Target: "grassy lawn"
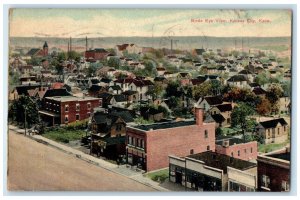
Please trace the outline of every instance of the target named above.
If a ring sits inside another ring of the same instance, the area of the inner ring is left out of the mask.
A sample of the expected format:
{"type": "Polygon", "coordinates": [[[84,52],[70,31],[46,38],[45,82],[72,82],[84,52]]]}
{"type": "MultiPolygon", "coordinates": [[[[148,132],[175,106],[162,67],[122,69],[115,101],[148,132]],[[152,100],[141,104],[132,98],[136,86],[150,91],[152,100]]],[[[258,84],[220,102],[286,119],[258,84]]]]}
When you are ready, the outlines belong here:
{"type": "Polygon", "coordinates": [[[52,130],[48,131],[43,134],[42,136],[55,141],[65,143],[69,143],[70,141],[82,139],[81,138],[86,135],[86,132],[83,130],[68,130],[61,128],[62,129],[52,130]]]}
{"type": "Polygon", "coordinates": [[[227,127],[222,127],[221,129],[223,133],[223,135],[226,134],[228,136],[237,134],[238,131],[235,129],[227,127]]]}
{"type": "Polygon", "coordinates": [[[280,149],[286,146],[289,142],[287,140],[286,142],[278,144],[259,144],[259,149],[258,147],[259,152],[267,153],[272,151],[280,149]]]}
{"type": "Polygon", "coordinates": [[[168,169],[164,169],[157,171],[148,173],[146,176],[154,181],[160,182],[164,182],[169,176],[169,169],[167,168],[168,169]]]}

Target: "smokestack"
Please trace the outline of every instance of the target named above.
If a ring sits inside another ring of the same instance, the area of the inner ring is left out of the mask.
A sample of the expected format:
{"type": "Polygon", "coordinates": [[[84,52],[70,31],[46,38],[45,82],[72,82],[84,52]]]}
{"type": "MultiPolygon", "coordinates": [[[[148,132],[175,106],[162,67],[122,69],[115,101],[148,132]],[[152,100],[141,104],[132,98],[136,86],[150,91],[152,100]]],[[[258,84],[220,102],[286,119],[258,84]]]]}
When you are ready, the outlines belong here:
{"type": "Polygon", "coordinates": [[[195,107],[195,111],[196,125],[200,126],[203,125],[203,110],[204,109],[195,107]]]}
{"type": "Polygon", "coordinates": [[[88,49],[88,40],[86,35],[86,52],[88,49]]]}
{"type": "Polygon", "coordinates": [[[72,38],[70,36],[70,51],[72,51],[72,38]]]}

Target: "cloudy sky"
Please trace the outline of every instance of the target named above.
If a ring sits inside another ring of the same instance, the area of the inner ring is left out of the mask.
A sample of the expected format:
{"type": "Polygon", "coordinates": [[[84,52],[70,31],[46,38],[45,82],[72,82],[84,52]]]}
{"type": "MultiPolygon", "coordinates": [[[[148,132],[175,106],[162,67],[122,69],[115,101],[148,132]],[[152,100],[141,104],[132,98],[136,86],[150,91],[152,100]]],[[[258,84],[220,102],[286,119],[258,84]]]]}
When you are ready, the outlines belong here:
{"type": "Polygon", "coordinates": [[[291,12],[287,10],[193,10],[187,9],[185,10],[175,9],[80,9],[16,9],[11,10],[10,21],[10,36],[33,37],[33,36],[48,37],[110,37],[143,36],[147,37],[172,36],[215,36],[220,37],[249,36],[266,37],[291,36],[291,12]],[[251,23],[246,22],[251,18],[251,23]],[[192,22],[193,19],[198,21],[192,22]]]}

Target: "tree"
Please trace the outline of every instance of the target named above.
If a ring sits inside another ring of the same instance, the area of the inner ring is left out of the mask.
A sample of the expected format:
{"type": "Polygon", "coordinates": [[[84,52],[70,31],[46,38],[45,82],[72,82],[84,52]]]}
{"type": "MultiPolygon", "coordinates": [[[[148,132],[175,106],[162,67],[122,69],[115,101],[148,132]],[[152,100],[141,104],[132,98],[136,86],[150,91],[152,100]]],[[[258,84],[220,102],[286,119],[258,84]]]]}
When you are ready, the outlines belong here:
{"type": "Polygon", "coordinates": [[[207,96],[209,95],[213,95],[212,87],[210,82],[205,82],[201,84],[194,87],[193,90],[193,96],[195,100],[197,100],[201,97],[207,96]]]}
{"type": "Polygon", "coordinates": [[[245,132],[248,128],[249,130],[248,117],[253,114],[254,114],[254,109],[245,103],[241,103],[234,107],[234,108],[231,114],[231,126],[237,128],[242,129],[242,133],[245,140],[245,132]]]}
{"type": "Polygon", "coordinates": [[[279,109],[279,107],[278,102],[280,98],[283,94],[283,90],[281,86],[278,84],[273,84],[269,85],[269,86],[267,90],[266,97],[270,102],[272,106],[272,112],[273,112],[277,113],[279,109]]]}
{"type": "Polygon", "coordinates": [[[96,65],[90,65],[87,70],[87,76],[92,77],[94,76],[97,70],[97,69],[96,65]]]}
{"type": "Polygon", "coordinates": [[[154,82],[154,86],[150,87],[149,89],[146,93],[146,95],[148,95],[152,97],[152,100],[154,100],[159,97],[162,93],[163,92],[163,88],[161,84],[155,83],[154,82]]]}
{"type": "Polygon", "coordinates": [[[10,105],[9,112],[9,117],[11,120],[24,125],[25,121],[25,112],[26,114],[26,127],[28,128],[35,124],[39,122],[39,117],[37,105],[30,97],[26,96],[21,96],[18,100],[12,101],[14,102],[10,105]],[[25,111],[26,108],[26,113],[25,111]]]}
{"type": "Polygon", "coordinates": [[[69,59],[77,61],[77,62],[81,60],[80,59],[81,55],[77,52],[75,51],[69,51],[68,53],[68,57],[69,59]]]}
{"type": "Polygon", "coordinates": [[[255,77],[254,82],[260,85],[263,85],[269,83],[269,75],[265,72],[261,73],[260,73],[255,77]]]}
{"type": "Polygon", "coordinates": [[[170,108],[170,109],[174,108],[178,108],[180,104],[180,99],[178,97],[172,96],[169,98],[169,102],[168,105],[170,108]]]}
{"type": "Polygon", "coordinates": [[[176,97],[181,97],[182,95],[180,91],[179,92],[180,85],[178,81],[173,81],[169,83],[166,88],[166,98],[173,96],[176,97]]]}
{"type": "Polygon", "coordinates": [[[272,108],[272,106],[270,102],[267,98],[263,97],[262,99],[261,97],[261,102],[257,105],[256,109],[258,114],[262,115],[266,115],[270,113],[272,108]]]}
{"type": "Polygon", "coordinates": [[[67,60],[67,56],[68,56],[66,52],[59,52],[57,56],[57,58],[59,62],[63,62],[63,61],[67,60]]]}
{"type": "Polygon", "coordinates": [[[27,63],[30,65],[37,66],[40,64],[41,59],[36,57],[32,57],[27,63]]]}
{"type": "Polygon", "coordinates": [[[120,59],[116,57],[111,57],[108,61],[108,66],[116,69],[119,69],[120,65],[120,59]]]}

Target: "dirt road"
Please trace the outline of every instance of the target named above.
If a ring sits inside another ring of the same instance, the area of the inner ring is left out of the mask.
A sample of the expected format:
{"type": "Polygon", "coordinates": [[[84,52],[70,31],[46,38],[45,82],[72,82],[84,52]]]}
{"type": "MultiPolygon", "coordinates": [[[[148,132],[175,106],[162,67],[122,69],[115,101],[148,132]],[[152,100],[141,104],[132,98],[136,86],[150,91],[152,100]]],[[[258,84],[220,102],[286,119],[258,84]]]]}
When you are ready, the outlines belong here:
{"type": "Polygon", "coordinates": [[[8,190],[13,191],[17,191],[21,190],[28,191],[86,191],[156,191],[152,188],[144,185],[124,176],[112,172],[88,163],[73,156],[64,153],[58,150],[32,140],[28,138],[10,131],[9,136],[8,176],[8,190]]]}

